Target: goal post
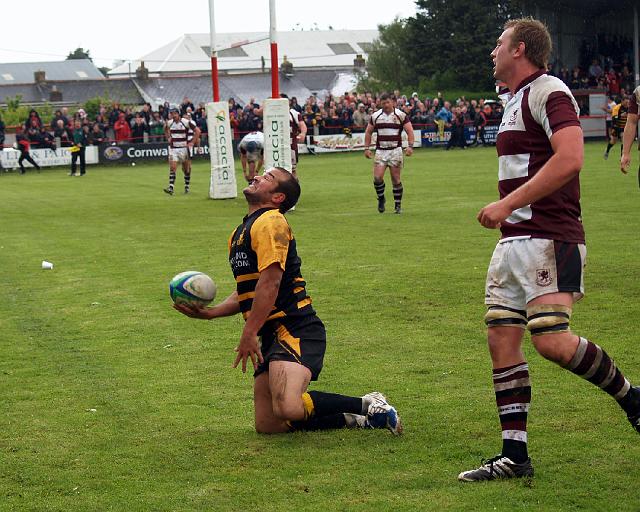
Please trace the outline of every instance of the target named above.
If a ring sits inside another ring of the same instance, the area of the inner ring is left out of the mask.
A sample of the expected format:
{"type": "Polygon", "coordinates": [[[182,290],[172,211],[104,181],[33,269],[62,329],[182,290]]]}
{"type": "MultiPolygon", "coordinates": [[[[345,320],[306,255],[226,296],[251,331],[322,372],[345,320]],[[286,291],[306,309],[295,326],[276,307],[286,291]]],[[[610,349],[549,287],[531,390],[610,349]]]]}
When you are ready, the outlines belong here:
{"type": "Polygon", "coordinates": [[[290,132],[289,99],[279,97],[279,71],[276,24],[275,0],[269,0],[270,18],[271,77],[272,91],[272,98],[264,100],[263,118],[264,144],[264,156],[265,168],[276,167],[281,167],[291,172],[292,170],[290,132]]]}
{"type": "Polygon", "coordinates": [[[233,151],[233,131],[231,130],[228,105],[226,101],[220,101],[219,92],[218,72],[216,46],[216,36],[214,12],[214,0],[209,0],[211,72],[213,95],[213,101],[206,105],[208,135],[209,143],[209,153],[211,166],[210,171],[209,199],[225,199],[238,197],[233,151]]]}

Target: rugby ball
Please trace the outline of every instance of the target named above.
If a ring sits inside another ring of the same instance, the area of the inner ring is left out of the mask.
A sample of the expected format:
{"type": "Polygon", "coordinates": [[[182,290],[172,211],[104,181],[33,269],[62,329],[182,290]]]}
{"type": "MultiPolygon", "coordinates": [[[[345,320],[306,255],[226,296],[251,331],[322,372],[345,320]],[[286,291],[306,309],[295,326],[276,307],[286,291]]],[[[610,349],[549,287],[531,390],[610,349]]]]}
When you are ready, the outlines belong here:
{"type": "Polygon", "coordinates": [[[171,298],[175,304],[190,304],[202,306],[208,305],[215,297],[217,289],[215,284],[209,276],[203,273],[196,271],[185,271],[174,276],[169,283],[169,289],[171,298]]]}

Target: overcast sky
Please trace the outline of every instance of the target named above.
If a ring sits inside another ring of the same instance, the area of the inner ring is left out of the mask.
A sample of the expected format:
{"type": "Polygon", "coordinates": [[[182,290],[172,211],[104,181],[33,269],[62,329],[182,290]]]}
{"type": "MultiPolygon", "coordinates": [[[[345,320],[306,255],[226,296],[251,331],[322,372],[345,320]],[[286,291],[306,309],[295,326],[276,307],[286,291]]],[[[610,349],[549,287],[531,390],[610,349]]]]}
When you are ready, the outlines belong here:
{"type": "MultiPolygon", "coordinates": [[[[110,0],[106,2],[53,2],[49,0],[28,0],[21,19],[6,17],[0,40],[0,62],[18,62],[63,60],[69,52],[78,47],[89,49],[95,63],[99,66],[112,67],[114,60],[136,59],[186,33],[204,33],[209,31],[208,0],[110,0]]],[[[415,0],[319,0],[315,1],[277,0],[277,30],[310,29],[316,26],[320,29],[375,29],[378,24],[390,22],[395,16],[406,17],[415,14],[415,0]]],[[[268,0],[214,0],[217,32],[242,32],[265,31],[269,29],[268,0]]]]}

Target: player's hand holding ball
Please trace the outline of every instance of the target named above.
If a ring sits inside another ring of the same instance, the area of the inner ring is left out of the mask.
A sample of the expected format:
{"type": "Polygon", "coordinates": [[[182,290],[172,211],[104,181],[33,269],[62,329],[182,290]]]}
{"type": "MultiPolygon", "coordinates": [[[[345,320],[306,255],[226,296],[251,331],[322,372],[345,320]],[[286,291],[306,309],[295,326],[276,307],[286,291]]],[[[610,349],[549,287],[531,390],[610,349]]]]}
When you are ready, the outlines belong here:
{"type": "Polygon", "coordinates": [[[187,271],[176,275],[169,283],[170,295],[174,303],[174,309],[191,318],[202,319],[210,319],[214,317],[213,308],[205,307],[215,298],[216,292],[216,285],[210,277],[200,272],[194,271],[187,271]]]}

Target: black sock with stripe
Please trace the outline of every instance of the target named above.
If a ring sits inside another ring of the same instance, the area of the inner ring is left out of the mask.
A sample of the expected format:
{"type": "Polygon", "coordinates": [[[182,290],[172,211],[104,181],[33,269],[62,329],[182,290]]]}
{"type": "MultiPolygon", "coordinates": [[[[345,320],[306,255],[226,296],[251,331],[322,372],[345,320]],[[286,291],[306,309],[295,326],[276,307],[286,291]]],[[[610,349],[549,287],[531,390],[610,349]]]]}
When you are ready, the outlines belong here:
{"type": "Polygon", "coordinates": [[[397,185],[393,185],[393,194],[396,208],[400,207],[403,195],[403,187],[402,183],[398,183],[397,185]]]}
{"type": "Polygon", "coordinates": [[[383,181],[378,182],[374,180],[374,186],[378,199],[380,200],[384,199],[385,191],[385,182],[383,181]]]}
{"type": "Polygon", "coordinates": [[[302,395],[305,412],[305,419],[300,421],[293,421],[289,423],[293,431],[309,431],[346,428],[358,428],[356,417],[366,415],[368,407],[361,398],[317,391],[310,391],[302,395]]]}
{"type": "Polygon", "coordinates": [[[527,362],[522,362],[515,365],[503,368],[494,368],[493,373],[493,381],[496,400],[502,432],[503,445],[501,454],[516,463],[523,463],[528,459],[527,440],[527,420],[531,397],[531,387],[527,362]]]}

